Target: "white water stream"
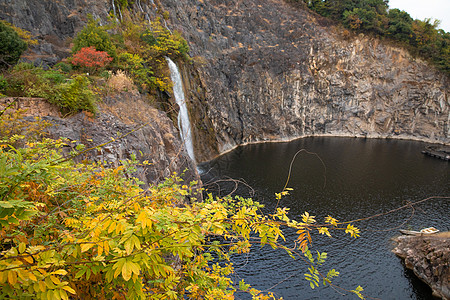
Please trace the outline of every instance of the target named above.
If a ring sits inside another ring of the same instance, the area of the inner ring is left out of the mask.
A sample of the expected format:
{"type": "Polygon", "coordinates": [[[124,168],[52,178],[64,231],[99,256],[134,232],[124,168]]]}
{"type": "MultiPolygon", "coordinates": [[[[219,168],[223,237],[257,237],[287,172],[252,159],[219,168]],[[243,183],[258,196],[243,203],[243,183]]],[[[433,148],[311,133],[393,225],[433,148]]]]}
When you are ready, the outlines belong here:
{"type": "Polygon", "coordinates": [[[178,126],[180,130],[180,136],[183,141],[187,151],[190,158],[195,162],[195,158],[192,139],[190,122],[184,93],[183,88],[181,77],[179,70],[177,66],[170,58],[166,57],[169,66],[171,77],[173,84],[173,91],[176,102],[179,106],[178,122],[178,126]]]}

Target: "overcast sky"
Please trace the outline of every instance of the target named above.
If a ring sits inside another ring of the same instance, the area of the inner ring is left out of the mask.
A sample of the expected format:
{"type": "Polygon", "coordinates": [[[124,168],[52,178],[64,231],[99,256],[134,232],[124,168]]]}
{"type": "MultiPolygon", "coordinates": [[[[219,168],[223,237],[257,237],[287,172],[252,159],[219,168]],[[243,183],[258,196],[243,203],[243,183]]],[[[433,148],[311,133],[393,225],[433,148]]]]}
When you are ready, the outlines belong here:
{"type": "Polygon", "coordinates": [[[389,8],[398,8],[407,12],[415,19],[423,20],[427,18],[437,19],[441,21],[441,25],[439,27],[447,32],[450,32],[450,0],[389,0],[389,8]]]}

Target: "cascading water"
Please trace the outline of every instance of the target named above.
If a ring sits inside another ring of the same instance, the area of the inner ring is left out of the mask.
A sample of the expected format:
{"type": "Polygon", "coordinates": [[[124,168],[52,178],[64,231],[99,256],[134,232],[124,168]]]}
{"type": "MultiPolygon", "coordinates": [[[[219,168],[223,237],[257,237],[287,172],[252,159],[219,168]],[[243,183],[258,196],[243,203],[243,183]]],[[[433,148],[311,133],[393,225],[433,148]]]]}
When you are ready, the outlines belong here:
{"type": "Polygon", "coordinates": [[[170,58],[166,57],[169,66],[171,77],[173,84],[173,90],[175,99],[179,107],[178,122],[178,126],[180,130],[180,136],[183,141],[188,153],[189,157],[195,162],[195,158],[194,154],[190,124],[188,112],[185,99],[181,77],[179,70],[177,66],[170,58]]]}

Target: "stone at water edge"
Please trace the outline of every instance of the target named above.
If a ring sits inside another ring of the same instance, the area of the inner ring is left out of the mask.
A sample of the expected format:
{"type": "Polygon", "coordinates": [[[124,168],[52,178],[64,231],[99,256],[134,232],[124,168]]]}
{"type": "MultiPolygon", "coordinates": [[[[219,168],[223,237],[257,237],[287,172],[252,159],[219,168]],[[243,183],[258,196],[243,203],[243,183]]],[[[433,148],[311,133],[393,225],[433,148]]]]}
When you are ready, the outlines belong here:
{"type": "Polygon", "coordinates": [[[400,236],[393,239],[396,243],[396,247],[392,251],[398,256],[404,260],[405,266],[413,271],[417,277],[418,277],[432,288],[434,296],[439,297],[446,300],[450,299],[450,270],[449,266],[450,260],[450,232],[436,233],[438,234],[415,236],[400,236]]]}

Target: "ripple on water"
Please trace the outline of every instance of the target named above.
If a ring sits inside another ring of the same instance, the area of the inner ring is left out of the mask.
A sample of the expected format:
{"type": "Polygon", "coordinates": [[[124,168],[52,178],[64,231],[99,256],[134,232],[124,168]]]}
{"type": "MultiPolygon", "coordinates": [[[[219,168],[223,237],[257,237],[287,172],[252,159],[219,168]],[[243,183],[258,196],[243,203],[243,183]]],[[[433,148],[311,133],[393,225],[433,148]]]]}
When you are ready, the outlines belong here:
{"type": "MultiPolygon", "coordinates": [[[[279,205],[291,208],[290,213],[291,218],[300,219],[302,212],[307,211],[321,220],[329,214],[341,220],[353,220],[389,211],[403,205],[408,201],[413,202],[435,195],[450,196],[449,183],[450,168],[448,163],[423,156],[420,152],[424,147],[423,143],[404,141],[365,140],[342,138],[307,138],[287,143],[276,143],[252,145],[241,147],[203,166],[208,172],[201,177],[204,182],[221,178],[243,179],[255,192],[254,197],[247,186],[240,186],[236,193],[245,196],[252,196],[258,201],[266,205],[265,212],[271,212],[275,209],[274,192],[280,192],[285,183],[292,157],[301,148],[318,154],[325,165],[315,156],[303,154],[299,155],[292,165],[292,173],[288,186],[294,188],[290,195],[282,199],[279,205]]],[[[344,288],[352,289],[359,285],[363,286],[367,295],[383,299],[432,300],[430,289],[403,267],[401,260],[391,253],[392,245],[389,238],[397,234],[397,230],[383,231],[389,228],[401,227],[415,229],[432,226],[449,231],[450,200],[430,200],[418,206],[411,218],[411,210],[403,210],[368,221],[356,223],[363,230],[358,240],[337,232],[331,240],[315,234],[313,248],[330,255],[323,268],[334,268],[342,274],[333,282],[344,288]]],[[[287,299],[356,299],[353,295],[340,296],[339,292],[326,288],[311,290],[303,274],[307,272],[307,267],[300,259],[294,260],[281,251],[275,251],[268,247],[254,246],[250,256],[236,256],[232,258],[236,271],[233,278],[236,282],[242,279],[259,289],[268,289],[287,299]]],[[[294,231],[286,230],[286,238],[292,241],[296,236],[294,231]]],[[[239,293],[238,299],[250,299],[246,295],[239,293]]]]}

